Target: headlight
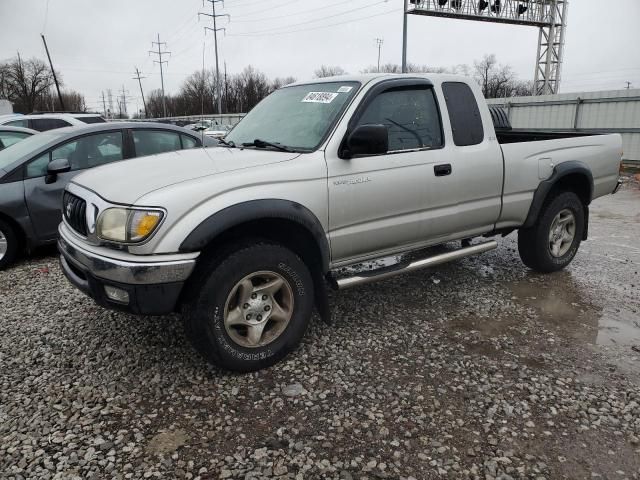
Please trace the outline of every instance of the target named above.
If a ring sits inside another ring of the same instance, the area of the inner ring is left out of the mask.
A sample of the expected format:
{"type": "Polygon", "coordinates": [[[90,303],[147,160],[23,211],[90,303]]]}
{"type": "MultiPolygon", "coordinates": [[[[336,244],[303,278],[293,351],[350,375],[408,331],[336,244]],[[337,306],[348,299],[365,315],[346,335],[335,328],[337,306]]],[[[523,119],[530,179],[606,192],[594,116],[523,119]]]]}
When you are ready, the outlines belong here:
{"type": "Polygon", "coordinates": [[[101,213],[98,219],[96,232],[99,237],[105,240],[126,243],[137,243],[149,238],[159,225],[164,215],[162,211],[154,210],[131,209],[123,208],[109,208],[101,213]]]}

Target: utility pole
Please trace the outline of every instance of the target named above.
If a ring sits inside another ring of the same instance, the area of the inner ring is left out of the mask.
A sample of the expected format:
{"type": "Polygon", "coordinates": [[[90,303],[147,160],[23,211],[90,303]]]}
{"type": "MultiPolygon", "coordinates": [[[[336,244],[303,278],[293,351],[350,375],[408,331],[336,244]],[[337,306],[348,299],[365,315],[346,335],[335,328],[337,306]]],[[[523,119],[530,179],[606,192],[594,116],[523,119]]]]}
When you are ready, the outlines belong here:
{"type": "Polygon", "coordinates": [[[224,63],[224,93],[225,103],[224,101],[225,107],[225,113],[228,113],[228,92],[227,73],[227,69],[226,60],[224,63]]]}
{"type": "Polygon", "coordinates": [[[222,114],[222,98],[220,84],[219,59],[218,54],[217,31],[223,31],[227,32],[225,28],[218,28],[216,18],[225,16],[230,19],[230,15],[226,14],[216,14],[215,5],[216,3],[223,2],[223,0],[207,0],[212,6],[212,14],[199,12],[197,16],[203,15],[211,17],[213,21],[214,28],[205,27],[205,35],[207,30],[213,31],[214,37],[215,58],[216,66],[216,85],[217,105],[218,113],[222,114]]]}
{"type": "Polygon", "coordinates": [[[378,48],[378,53],[377,68],[377,72],[380,73],[380,69],[381,49],[384,42],[384,40],[380,38],[376,38],[375,40],[377,44],[378,48]]]}
{"type": "Polygon", "coordinates": [[[122,87],[121,106],[121,114],[124,113],[125,115],[129,115],[127,113],[127,104],[126,91],[124,85],[122,87]]]}
{"type": "Polygon", "coordinates": [[[60,90],[59,83],[57,79],[56,75],[48,48],[44,34],[40,34],[43,41],[45,49],[49,62],[52,73],[56,87],[57,92],[62,111],[66,110],[65,109],[64,102],[60,90]]]}
{"type": "Polygon", "coordinates": [[[145,118],[148,118],[148,115],[147,108],[142,87],[141,83],[141,79],[143,79],[147,77],[142,77],[137,67],[135,67],[136,73],[136,77],[133,77],[133,79],[137,79],[139,84],[142,99],[145,113],[145,118]]]}
{"type": "Polygon", "coordinates": [[[105,118],[108,118],[107,110],[106,105],[105,96],[104,91],[101,91],[102,95],[103,111],[105,118]]]}
{"type": "Polygon", "coordinates": [[[407,42],[408,16],[409,0],[404,0],[403,21],[403,38],[402,61],[402,73],[407,73],[407,42]]]}
{"type": "Polygon", "coordinates": [[[113,114],[114,109],[113,104],[113,99],[112,90],[110,89],[107,90],[108,106],[109,104],[108,116],[112,116],[113,114]]]}
{"type": "Polygon", "coordinates": [[[152,42],[152,45],[157,45],[157,51],[153,50],[149,50],[149,54],[158,55],[158,60],[154,60],[154,63],[158,63],[160,65],[161,81],[162,90],[163,110],[163,116],[167,118],[166,102],[164,86],[163,73],[163,63],[168,63],[168,61],[162,59],[162,55],[169,55],[172,53],[169,51],[162,51],[162,45],[166,46],[166,42],[160,42],[160,37],[158,33],[158,42],[152,42]]]}

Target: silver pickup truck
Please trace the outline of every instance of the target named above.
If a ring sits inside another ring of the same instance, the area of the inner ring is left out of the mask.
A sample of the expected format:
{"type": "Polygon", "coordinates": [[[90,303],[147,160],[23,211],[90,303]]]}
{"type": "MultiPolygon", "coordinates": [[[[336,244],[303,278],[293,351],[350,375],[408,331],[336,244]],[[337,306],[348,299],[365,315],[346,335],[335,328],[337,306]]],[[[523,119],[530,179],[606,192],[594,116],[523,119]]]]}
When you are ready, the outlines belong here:
{"type": "Polygon", "coordinates": [[[430,75],[371,75],[336,77],[282,87],[260,103],[226,136],[223,147],[164,154],[97,168],[75,178],[65,191],[59,243],[61,266],[70,281],[102,306],[149,316],[181,311],[190,341],[208,360],[224,368],[247,372],[272,365],[299,345],[315,308],[323,319],[330,319],[327,287],[341,289],[495,249],[498,243],[488,238],[518,230],[519,253],[525,265],[539,272],[554,272],[568,265],[587,236],[589,205],[594,199],[617,191],[622,150],[619,135],[585,136],[573,133],[538,133],[510,129],[499,111],[489,110],[476,83],[462,76],[430,75]],[[426,248],[456,241],[436,251],[426,248]]]}

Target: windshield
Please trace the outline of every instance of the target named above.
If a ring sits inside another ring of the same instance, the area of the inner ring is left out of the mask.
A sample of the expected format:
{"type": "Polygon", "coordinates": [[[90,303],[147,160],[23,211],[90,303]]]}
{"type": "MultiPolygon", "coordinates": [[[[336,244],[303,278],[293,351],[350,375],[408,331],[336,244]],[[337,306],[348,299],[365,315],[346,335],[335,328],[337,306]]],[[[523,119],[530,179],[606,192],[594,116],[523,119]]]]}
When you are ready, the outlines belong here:
{"type": "Polygon", "coordinates": [[[57,133],[53,131],[34,135],[12,146],[11,148],[0,151],[0,169],[5,169],[21,157],[35,151],[41,147],[55,139],[56,137],[60,137],[65,134],[57,133]]]}
{"type": "Polygon", "coordinates": [[[224,139],[228,142],[233,142],[239,146],[245,143],[252,143],[257,139],[300,150],[313,150],[318,147],[344,108],[355,94],[359,86],[358,82],[332,82],[311,84],[288,87],[277,90],[263,100],[246,115],[224,139]]]}

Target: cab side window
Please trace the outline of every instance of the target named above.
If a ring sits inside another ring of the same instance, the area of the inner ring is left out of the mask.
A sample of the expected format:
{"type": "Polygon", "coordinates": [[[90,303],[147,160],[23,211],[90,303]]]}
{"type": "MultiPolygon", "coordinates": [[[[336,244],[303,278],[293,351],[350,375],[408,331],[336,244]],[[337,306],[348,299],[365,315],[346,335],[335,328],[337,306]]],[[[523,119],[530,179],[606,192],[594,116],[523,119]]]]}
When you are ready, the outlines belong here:
{"type": "Polygon", "coordinates": [[[381,124],[387,126],[389,142],[389,152],[429,148],[437,148],[443,146],[441,123],[437,105],[433,89],[428,87],[411,86],[391,89],[381,93],[371,101],[358,121],[357,125],[381,124]]]}
{"type": "Polygon", "coordinates": [[[444,82],[442,88],[450,119],[455,146],[468,146],[480,144],[484,139],[484,133],[482,120],[476,99],[471,89],[467,84],[460,82],[444,82]]]}
{"type": "Polygon", "coordinates": [[[27,165],[26,176],[30,178],[46,175],[49,161],[60,159],[67,159],[71,166],[71,171],[86,169],[95,167],[123,159],[122,132],[109,132],[85,136],[68,142],[33,160],[27,165]]]}

